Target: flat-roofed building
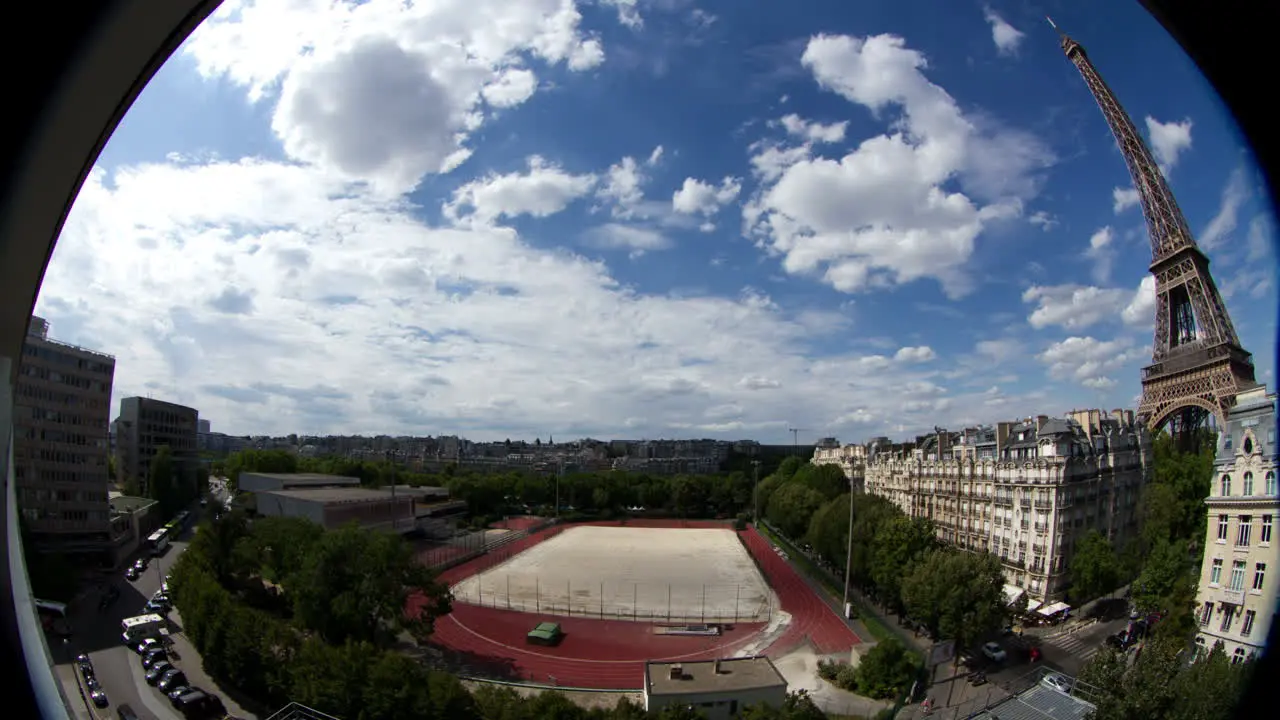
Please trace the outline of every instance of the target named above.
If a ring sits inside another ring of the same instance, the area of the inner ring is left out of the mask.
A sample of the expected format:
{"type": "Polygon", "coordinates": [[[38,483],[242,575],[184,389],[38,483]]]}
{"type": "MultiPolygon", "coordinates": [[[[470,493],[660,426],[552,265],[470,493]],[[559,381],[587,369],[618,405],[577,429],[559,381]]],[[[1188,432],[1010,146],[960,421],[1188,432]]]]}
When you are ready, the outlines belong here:
{"type": "Polygon", "coordinates": [[[359,487],[360,479],[356,477],[313,473],[281,473],[241,472],[237,481],[237,490],[244,492],[254,492],[293,489],[335,487],[359,487]]]}
{"type": "Polygon", "coordinates": [[[701,711],[708,720],[727,720],[736,716],[743,707],[764,703],[780,708],[786,699],[787,682],[766,656],[683,662],[646,662],[643,692],[646,712],[656,713],[669,706],[686,706],[701,711]]]}
{"type": "Polygon", "coordinates": [[[186,487],[190,492],[195,489],[199,464],[197,446],[198,411],[193,408],[157,399],[144,397],[129,397],[120,400],[120,414],[117,420],[117,471],[122,487],[129,478],[135,480],[143,495],[153,495],[147,486],[151,467],[151,462],[161,447],[169,447],[175,486],[186,487]]]}
{"type": "Polygon", "coordinates": [[[37,550],[64,552],[104,566],[115,565],[116,546],[127,542],[127,523],[113,523],[109,501],[108,463],[110,404],[115,364],[113,356],[49,339],[47,321],[32,316],[19,367],[14,400],[13,460],[17,499],[23,521],[37,550]]]}

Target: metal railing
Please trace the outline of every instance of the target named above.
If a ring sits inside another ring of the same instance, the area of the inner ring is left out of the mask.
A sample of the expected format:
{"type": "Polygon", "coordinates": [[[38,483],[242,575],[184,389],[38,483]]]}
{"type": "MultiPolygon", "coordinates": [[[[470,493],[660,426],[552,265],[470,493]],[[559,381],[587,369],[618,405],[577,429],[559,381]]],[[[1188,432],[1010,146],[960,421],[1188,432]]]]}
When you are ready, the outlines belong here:
{"type": "Polygon", "coordinates": [[[266,720],[338,720],[340,719],[296,702],[291,702],[283,708],[268,717],[266,720]]]}

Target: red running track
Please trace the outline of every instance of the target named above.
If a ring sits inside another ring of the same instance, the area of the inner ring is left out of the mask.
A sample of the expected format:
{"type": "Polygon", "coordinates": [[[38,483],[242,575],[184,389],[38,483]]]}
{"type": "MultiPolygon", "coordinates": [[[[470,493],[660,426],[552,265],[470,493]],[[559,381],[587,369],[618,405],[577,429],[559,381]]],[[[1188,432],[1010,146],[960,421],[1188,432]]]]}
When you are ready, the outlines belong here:
{"type": "Polygon", "coordinates": [[[546,522],[545,518],[533,516],[519,516],[492,523],[489,527],[493,529],[527,530],[546,522]]]}
{"type": "Polygon", "coordinates": [[[843,652],[862,642],[837,613],[817,596],[789,563],[778,555],[771,544],[753,528],[738,533],[760,565],[769,584],[778,595],[783,610],[791,615],[791,621],[786,631],[765,650],[764,654],[774,657],[782,655],[798,646],[807,638],[820,654],[843,652]]]}
{"type": "MultiPolygon", "coordinates": [[[[645,661],[703,660],[730,656],[764,629],[763,624],[738,624],[718,637],[694,637],[654,635],[650,624],[627,621],[547,616],[457,603],[451,614],[437,620],[433,642],[454,654],[472,672],[572,687],[620,689],[641,687],[645,661]],[[528,646],[524,640],[529,630],[545,618],[559,622],[565,635],[557,647],[528,646]]],[[[776,658],[809,640],[821,654],[845,651],[861,641],[829,606],[816,597],[802,578],[754,529],[738,532],[792,620],[787,629],[763,653],[776,658]]],[[[451,585],[494,566],[571,526],[556,526],[522,539],[493,552],[443,572],[439,580],[451,585]]],[[[725,522],[709,521],[628,520],[628,527],[661,528],[726,528],[725,522]]],[[[599,526],[619,526],[619,521],[584,523],[599,526]]],[[[411,599],[410,612],[419,604],[411,599]]]]}

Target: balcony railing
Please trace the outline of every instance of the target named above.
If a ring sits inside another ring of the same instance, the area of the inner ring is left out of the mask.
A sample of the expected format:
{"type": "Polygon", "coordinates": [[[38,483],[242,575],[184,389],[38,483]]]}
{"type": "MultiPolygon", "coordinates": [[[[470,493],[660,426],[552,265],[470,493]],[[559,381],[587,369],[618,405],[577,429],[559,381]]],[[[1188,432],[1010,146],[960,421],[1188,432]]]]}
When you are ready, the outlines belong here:
{"type": "Polygon", "coordinates": [[[1051,509],[1053,505],[1052,500],[1042,499],[1036,499],[1034,502],[1034,506],[1038,509],[1051,509]]]}
{"type": "Polygon", "coordinates": [[[1243,590],[1237,590],[1226,588],[1221,588],[1218,593],[1220,602],[1240,606],[1244,604],[1245,594],[1243,590]]]}
{"type": "Polygon", "coordinates": [[[1008,497],[1002,496],[997,495],[993,500],[994,504],[999,505],[1012,505],[1013,501],[1012,497],[1008,497]]]}

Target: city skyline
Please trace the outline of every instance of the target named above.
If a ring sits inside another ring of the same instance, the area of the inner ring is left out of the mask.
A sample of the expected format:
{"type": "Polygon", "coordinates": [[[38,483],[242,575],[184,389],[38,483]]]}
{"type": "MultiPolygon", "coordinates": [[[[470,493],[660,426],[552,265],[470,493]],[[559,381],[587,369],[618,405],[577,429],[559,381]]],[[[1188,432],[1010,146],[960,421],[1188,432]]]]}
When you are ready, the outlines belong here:
{"type": "MultiPolygon", "coordinates": [[[[546,0],[499,34],[472,7],[455,28],[478,52],[463,61],[421,44],[423,28],[449,24],[376,4],[288,17],[228,5],[194,36],[147,90],[101,158],[66,225],[37,307],[59,339],[117,355],[116,398],[146,394],[196,408],[228,434],[446,434],[484,440],[537,436],[704,437],[791,444],[791,427],[852,442],[1089,407],[1133,409],[1152,334],[1150,251],[1123,162],[1094,104],[1038,11],[1009,3],[958,5],[917,22],[910,7],[830,8],[811,16],[767,10],[760,28],[716,2],[581,2],[557,24],[542,23],[541,11],[574,6],[546,0]],[[414,93],[432,112],[397,102],[383,86],[414,93]],[[300,28],[289,41],[253,30],[276,24],[300,28]],[[340,42],[332,32],[345,17],[359,30],[340,42]],[[368,107],[365,111],[311,113],[327,105],[368,107]]],[[[1214,268],[1245,347],[1269,347],[1276,297],[1260,261],[1272,255],[1272,231],[1252,163],[1216,98],[1174,42],[1141,10],[1100,4],[1052,16],[1086,47],[1149,141],[1214,268]]],[[[1259,355],[1258,380],[1272,383],[1273,357],[1259,355]]]]}

